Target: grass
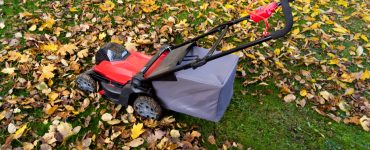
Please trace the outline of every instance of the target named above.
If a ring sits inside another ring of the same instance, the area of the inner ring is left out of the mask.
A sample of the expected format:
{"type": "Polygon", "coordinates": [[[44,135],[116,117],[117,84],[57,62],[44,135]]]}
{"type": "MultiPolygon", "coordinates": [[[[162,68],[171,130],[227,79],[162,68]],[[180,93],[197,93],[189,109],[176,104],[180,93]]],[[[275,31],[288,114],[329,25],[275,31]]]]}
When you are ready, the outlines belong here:
{"type": "MultiPolygon", "coordinates": [[[[215,123],[180,114],[176,115],[177,120],[181,122],[186,122],[189,124],[199,125],[203,135],[207,137],[212,133],[218,138],[225,140],[230,139],[237,141],[243,144],[244,148],[251,147],[255,149],[284,149],[288,148],[293,149],[366,149],[370,146],[368,142],[370,135],[362,130],[360,126],[346,125],[342,123],[337,123],[328,118],[321,116],[308,107],[302,108],[298,107],[293,103],[286,104],[277,96],[279,92],[275,86],[271,83],[267,86],[253,85],[246,87],[241,86],[242,80],[236,79],[234,96],[228,109],[223,118],[219,123],[215,123]],[[251,93],[266,93],[266,95],[260,97],[252,96],[251,93]],[[247,94],[243,95],[240,90],[246,90],[247,94]]],[[[209,148],[216,148],[208,144],[209,148]]]]}
{"type": "MultiPolygon", "coordinates": [[[[284,103],[278,96],[280,92],[271,79],[266,81],[269,85],[265,86],[254,84],[245,87],[241,85],[245,79],[237,78],[235,82],[234,95],[230,105],[223,118],[219,123],[215,123],[173,112],[168,113],[174,115],[177,121],[186,123],[190,125],[198,126],[203,136],[203,143],[207,149],[216,149],[216,145],[210,145],[207,141],[208,135],[215,135],[219,147],[225,140],[234,141],[243,144],[245,150],[250,147],[256,149],[365,149],[369,149],[369,145],[370,134],[362,130],[360,126],[348,125],[341,123],[337,123],[330,119],[320,115],[313,110],[309,104],[303,108],[297,106],[293,103],[284,103]]],[[[5,29],[0,29],[0,38],[10,38],[14,35],[11,17],[25,10],[32,13],[48,1],[39,2],[35,3],[30,1],[20,7],[19,1],[13,0],[5,3],[12,3],[7,7],[0,7],[1,11],[0,21],[8,19],[5,29]]],[[[45,115],[40,108],[21,110],[36,119],[29,121],[30,132],[34,132],[37,136],[41,136],[48,132],[50,122],[46,123],[40,121],[45,115]]],[[[70,137],[67,142],[72,143],[81,138],[90,131],[96,134],[101,132],[98,126],[100,116],[92,118],[88,127],[82,128],[79,134],[70,137]]],[[[103,106],[96,109],[95,104],[88,107],[86,111],[73,118],[66,119],[74,126],[82,125],[85,117],[94,112],[97,113],[106,108],[106,102],[101,102],[103,106]]],[[[161,15],[166,19],[170,16],[175,16],[179,20],[187,19],[191,26],[196,26],[205,21],[205,18],[199,18],[195,20],[190,20],[186,10],[179,13],[173,12],[166,12],[161,15]]],[[[361,21],[353,19],[351,23],[342,25],[354,32],[365,33],[369,38],[369,33],[362,28],[366,25],[361,21]]],[[[0,86],[0,97],[6,95],[9,89],[13,86],[14,82],[11,80],[0,86]]],[[[319,48],[310,46],[311,50],[317,52],[317,58],[322,59],[327,59],[326,52],[319,48]]],[[[0,128],[0,144],[4,143],[8,133],[4,128],[0,128]]],[[[24,90],[15,90],[13,95],[27,97],[28,92],[24,90]]],[[[179,43],[183,41],[180,33],[171,35],[175,37],[175,43],[179,43]]],[[[192,3],[187,1],[185,4],[190,7],[199,7],[203,2],[192,3]]],[[[117,15],[122,14],[126,8],[118,9],[112,14],[117,15]]],[[[129,19],[140,18],[141,14],[134,14],[134,16],[127,16],[123,15],[129,19]]],[[[163,19],[153,23],[156,27],[161,27],[163,19]]],[[[64,26],[70,26],[77,25],[79,22],[67,22],[64,26]]],[[[43,54],[39,54],[35,59],[40,62],[44,58],[43,54]]],[[[69,38],[60,38],[61,43],[69,43],[69,38]]],[[[347,41],[343,44],[349,48],[355,44],[347,41]]],[[[96,13],[99,17],[103,17],[107,14],[100,14],[99,9],[95,9],[96,13]]],[[[303,67],[293,68],[289,70],[299,70],[303,69],[307,70],[308,67],[303,67]]],[[[21,146],[21,141],[14,141],[13,146],[21,146]]],[[[43,7],[42,9],[46,12],[52,13],[52,9],[43,7]]],[[[343,57],[347,57],[351,58],[347,51],[342,53],[343,57]]],[[[208,9],[200,12],[207,15],[211,10],[208,9]]],[[[215,20],[215,24],[219,24],[221,15],[215,20]]],[[[55,83],[62,83],[64,79],[56,79],[55,83]]],[[[323,25],[323,30],[329,30],[331,27],[323,25]]],[[[62,149],[68,149],[65,144],[58,147],[62,149]]],[[[348,9],[348,14],[352,13],[355,9],[348,9]]],[[[198,16],[199,12],[194,12],[192,16],[198,16]]],[[[303,24],[307,21],[301,20],[298,24],[303,24]]],[[[369,61],[364,66],[370,68],[369,61]]],[[[73,4],[78,7],[79,1],[73,4]]],[[[343,43],[339,42],[333,43],[338,45],[343,43]]],[[[4,63],[0,63],[1,67],[5,66],[4,63]]],[[[0,73],[1,78],[6,77],[0,73]]],[[[281,43],[282,39],[275,43],[281,43]]],[[[282,44],[276,44],[279,48],[282,44]]],[[[38,33],[42,35],[45,31],[38,33]]],[[[97,7],[95,4],[90,7],[97,7]]],[[[357,70],[357,67],[350,70],[357,70]]],[[[1,43],[0,48],[4,48],[1,43]]],[[[166,1],[167,4],[172,1],[166,1]]],[[[210,41],[204,40],[206,42],[210,43],[210,41]]],[[[0,99],[1,104],[4,101],[0,99]]],[[[82,13],[79,9],[78,13],[82,13]]]]}

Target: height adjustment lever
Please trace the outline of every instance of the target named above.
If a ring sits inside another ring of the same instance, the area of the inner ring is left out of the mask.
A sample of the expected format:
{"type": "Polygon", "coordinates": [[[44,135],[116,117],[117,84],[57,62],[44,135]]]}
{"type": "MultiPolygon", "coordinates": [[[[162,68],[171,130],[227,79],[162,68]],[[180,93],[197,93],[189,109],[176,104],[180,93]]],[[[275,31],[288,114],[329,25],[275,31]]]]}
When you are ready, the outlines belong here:
{"type": "Polygon", "coordinates": [[[269,34],[268,30],[269,28],[268,18],[273,14],[278,7],[279,5],[276,1],[265,6],[260,7],[254,11],[250,12],[250,19],[255,22],[259,22],[263,20],[265,23],[265,29],[263,33],[264,36],[268,36],[269,34]]]}

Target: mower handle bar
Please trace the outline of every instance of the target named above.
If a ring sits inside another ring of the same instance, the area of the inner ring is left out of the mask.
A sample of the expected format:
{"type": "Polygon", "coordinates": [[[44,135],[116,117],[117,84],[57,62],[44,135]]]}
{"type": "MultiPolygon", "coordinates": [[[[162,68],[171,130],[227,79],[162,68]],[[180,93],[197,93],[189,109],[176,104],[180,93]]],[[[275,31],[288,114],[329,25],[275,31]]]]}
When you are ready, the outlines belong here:
{"type": "Polygon", "coordinates": [[[285,25],[284,29],[277,31],[274,32],[269,35],[274,39],[277,39],[286,35],[286,34],[290,32],[293,26],[293,19],[291,7],[289,6],[289,2],[293,2],[295,0],[281,0],[280,3],[282,7],[283,12],[285,20],[285,25]]]}
{"type": "MultiPolygon", "coordinates": [[[[145,81],[151,81],[161,77],[167,74],[175,72],[186,69],[192,68],[194,69],[205,64],[207,62],[233,53],[244,49],[250,47],[263,43],[272,39],[276,39],[280,38],[284,36],[291,31],[293,24],[293,20],[292,11],[289,2],[293,2],[295,0],[281,0],[278,2],[278,6],[282,6],[284,16],[285,20],[285,27],[282,29],[271,33],[267,36],[256,40],[251,42],[246,43],[231,49],[212,55],[208,55],[201,59],[196,60],[195,62],[191,63],[181,66],[179,66],[157,75],[148,77],[149,78],[144,79],[143,75],[157,59],[164,52],[162,51],[158,52],[153,60],[149,63],[138,73],[136,77],[140,80],[145,81]]],[[[169,50],[174,50],[187,44],[195,42],[202,38],[217,32],[225,32],[229,26],[239,23],[245,20],[250,20],[250,15],[244,17],[224,23],[197,37],[178,45],[168,47],[169,50]]],[[[214,51],[214,50],[221,40],[218,39],[214,45],[209,51],[214,51]]],[[[224,34],[220,34],[222,35],[218,38],[222,38],[224,34]]]]}

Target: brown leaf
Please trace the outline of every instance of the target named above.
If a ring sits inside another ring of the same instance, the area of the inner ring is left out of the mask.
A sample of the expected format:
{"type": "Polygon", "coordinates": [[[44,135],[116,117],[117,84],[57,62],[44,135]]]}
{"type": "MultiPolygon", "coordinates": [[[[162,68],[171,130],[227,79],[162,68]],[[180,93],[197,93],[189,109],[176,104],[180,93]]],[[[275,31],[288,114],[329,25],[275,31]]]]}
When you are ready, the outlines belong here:
{"type": "Polygon", "coordinates": [[[215,145],[216,144],[215,137],[212,135],[211,134],[208,138],[208,142],[213,145],[215,145]]]}
{"type": "Polygon", "coordinates": [[[285,102],[289,103],[290,102],[294,101],[296,98],[296,96],[292,94],[289,94],[287,95],[283,98],[285,102]]]}
{"type": "Polygon", "coordinates": [[[142,138],[137,138],[128,143],[128,146],[133,147],[137,147],[143,144],[144,143],[144,139],[142,138]]]}

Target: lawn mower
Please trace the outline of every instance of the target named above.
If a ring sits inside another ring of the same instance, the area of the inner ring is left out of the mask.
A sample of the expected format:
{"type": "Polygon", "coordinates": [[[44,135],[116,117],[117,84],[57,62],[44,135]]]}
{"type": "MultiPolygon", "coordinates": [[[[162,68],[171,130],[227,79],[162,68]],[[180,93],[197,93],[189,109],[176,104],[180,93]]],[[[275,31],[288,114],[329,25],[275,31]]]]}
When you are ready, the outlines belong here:
{"type": "Polygon", "coordinates": [[[205,33],[204,34],[178,45],[168,45],[164,46],[153,56],[149,56],[142,53],[131,50],[126,50],[122,45],[115,43],[109,43],[101,47],[97,52],[95,56],[95,66],[91,69],[79,75],[76,79],[77,87],[83,91],[88,93],[97,92],[112,101],[125,106],[132,105],[136,113],[144,118],[159,119],[162,113],[162,107],[171,110],[212,121],[217,122],[221,119],[229,104],[233,94],[233,85],[239,56],[230,54],[264,42],[282,37],[291,30],[293,23],[293,19],[291,9],[289,3],[293,0],[282,0],[279,2],[274,2],[259,8],[251,13],[247,16],[221,24],[205,33]],[[225,51],[217,51],[216,49],[227,32],[229,27],[246,20],[250,20],[254,22],[265,21],[267,29],[268,25],[267,20],[275,11],[281,5],[285,19],[285,27],[281,30],[270,33],[266,29],[262,38],[256,40],[225,51]],[[209,50],[197,46],[195,42],[207,36],[216,33],[220,33],[217,40],[209,50]]]}

